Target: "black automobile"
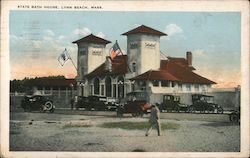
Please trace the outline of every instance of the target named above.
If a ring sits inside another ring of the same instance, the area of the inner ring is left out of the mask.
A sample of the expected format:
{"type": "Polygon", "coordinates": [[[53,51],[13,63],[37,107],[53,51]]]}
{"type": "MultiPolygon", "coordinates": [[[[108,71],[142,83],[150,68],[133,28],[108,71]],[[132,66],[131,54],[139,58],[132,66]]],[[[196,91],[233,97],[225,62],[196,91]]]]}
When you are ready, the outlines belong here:
{"type": "Polygon", "coordinates": [[[25,111],[40,111],[44,112],[48,111],[52,113],[54,112],[55,108],[54,104],[53,106],[53,100],[52,102],[51,96],[45,95],[26,95],[25,97],[24,95],[24,99],[21,102],[21,106],[24,110],[25,111]]]}
{"type": "Polygon", "coordinates": [[[76,107],[77,109],[82,108],[86,108],[88,105],[88,98],[83,96],[78,96],[78,100],[76,104],[76,107]]]}
{"type": "Polygon", "coordinates": [[[160,111],[166,110],[168,112],[181,112],[179,111],[187,112],[188,110],[188,105],[180,103],[180,96],[167,94],[168,95],[163,95],[163,102],[161,104],[157,104],[157,107],[158,105],[160,111]]]}
{"type": "Polygon", "coordinates": [[[79,97],[78,101],[76,105],[76,109],[83,108],[86,110],[92,110],[103,111],[107,109],[106,101],[107,101],[106,97],[94,96],[93,94],[92,96],[84,97],[79,97]]]}
{"type": "Polygon", "coordinates": [[[217,113],[222,114],[224,110],[223,109],[223,108],[214,102],[214,96],[205,95],[201,94],[193,94],[192,97],[192,104],[189,108],[189,112],[195,113],[194,112],[198,111],[202,113],[207,113],[205,112],[212,113],[217,113]]]}

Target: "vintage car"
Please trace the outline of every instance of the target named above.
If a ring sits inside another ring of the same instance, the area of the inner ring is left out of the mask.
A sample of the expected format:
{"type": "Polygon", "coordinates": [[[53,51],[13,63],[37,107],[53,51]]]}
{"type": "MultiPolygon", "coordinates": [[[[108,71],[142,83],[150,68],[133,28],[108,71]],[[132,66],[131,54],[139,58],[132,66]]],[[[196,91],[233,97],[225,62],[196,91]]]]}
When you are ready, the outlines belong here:
{"type": "Polygon", "coordinates": [[[173,95],[167,94],[168,95],[163,95],[163,102],[161,104],[157,104],[158,107],[161,112],[164,110],[166,110],[168,112],[179,112],[181,111],[188,112],[188,105],[180,103],[180,96],[173,95]]]}
{"type": "Polygon", "coordinates": [[[144,114],[148,114],[151,108],[151,104],[146,101],[146,93],[144,92],[132,92],[127,94],[127,98],[122,101],[120,101],[119,106],[117,110],[117,116],[124,116],[122,115],[127,113],[131,114],[134,117],[140,116],[141,118],[144,114]]]}
{"type": "Polygon", "coordinates": [[[55,106],[53,104],[52,97],[48,95],[26,95],[22,101],[21,102],[21,106],[24,110],[25,111],[37,111],[37,110],[45,112],[48,111],[52,113],[54,112],[55,108],[55,106]]]}
{"type": "Polygon", "coordinates": [[[189,108],[189,112],[194,113],[197,111],[201,112],[202,113],[217,113],[222,114],[223,112],[223,108],[219,106],[219,105],[214,102],[214,96],[205,95],[201,94],[193,94],[192,97],[192,104],[189,108]]]}
{"type": "Polygon", "coordinates": [[[229,114],[228,113],[229,117],[230,122],[240,122],[240,108],[239,106],[238,110],[231,110],[229,114]]]}
{"type": "Polygon", "coordinates": [[[123,109],[122,111],[123,115],[125,113],[129,113],[134,117],[140,116],[141,118],[144,114],[148,114],[149,111],[151,107],[151,104],[150,104],[145,101],[140,101],[136,100],[134,101],[130,101],[125,104],[123,109]]]}
{"type": "MultiPolygon", "coordinates": [[[[106,97],[97,96],[91,95],[92,96],[84,97],[79,97],[77,104],[76,102],[76,107],[77,109],[82,108],[84,108],[86,110],[92,110],[103,111],[107,110],[108,106],[107,99],[106,97]]],[[[110,108],[112,108],[111,106],[110,108]]]]}
{"type": "Polygon", "coordinates": [[[88,98],[83,96],[78,96],[78,98],[76,104],[75,103],[76,109],[85,108],[87,107],[88,102],[88,98]]]}

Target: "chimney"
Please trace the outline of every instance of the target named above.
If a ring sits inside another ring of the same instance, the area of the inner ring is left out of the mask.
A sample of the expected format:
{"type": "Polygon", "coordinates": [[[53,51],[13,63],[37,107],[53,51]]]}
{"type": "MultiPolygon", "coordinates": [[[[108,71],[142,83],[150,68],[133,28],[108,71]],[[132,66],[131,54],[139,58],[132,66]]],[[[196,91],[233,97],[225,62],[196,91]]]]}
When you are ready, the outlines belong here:
{"type": "Polygon", "coordinates": [[[188,66],[192,66],[192,52],[186,52],[186,59],[188,63],[188,66]]]}
{"type": "Polygon", "coordinates": [[[105,70],[111,72],[112,70],[112,62],[110,57],[108,56],[106,57],[105,66],[105,70]]]}

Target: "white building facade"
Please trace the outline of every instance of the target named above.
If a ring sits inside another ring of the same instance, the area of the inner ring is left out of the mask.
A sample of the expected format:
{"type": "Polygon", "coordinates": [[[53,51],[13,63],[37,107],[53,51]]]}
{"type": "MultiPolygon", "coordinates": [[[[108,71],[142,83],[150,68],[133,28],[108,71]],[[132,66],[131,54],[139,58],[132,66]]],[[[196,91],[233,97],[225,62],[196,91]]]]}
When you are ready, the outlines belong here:
{"type": "Polygon", "coordinates": [[[169,57],[163,60],[161,59],[160,42],[160,38],[167,35],[166,34],[149,27],[142,25],[121,35],[127,36],[127,55],[120,55],[111,60],[111,58],[105,56],[105,50],[106,46],[110,41],[97,37],[92,34],[83,38],[73,42],[78,45],[78,59],[77,61],[78,75],[76,79],[77,85],[78,96],[88,96],[92,95],[103,96],[114,98],[125,98],[127,93],[138,91],[144,92],[148,94],[147,99],[152,103],[159,102],[162,98],[162,94],[181,94],[202,93],[209,92],[211,86],[214,82],[199,75],[193,72],[195,69],[192,65],[192,52],[186,52],[186,58],[177,58],[169,57]]]}

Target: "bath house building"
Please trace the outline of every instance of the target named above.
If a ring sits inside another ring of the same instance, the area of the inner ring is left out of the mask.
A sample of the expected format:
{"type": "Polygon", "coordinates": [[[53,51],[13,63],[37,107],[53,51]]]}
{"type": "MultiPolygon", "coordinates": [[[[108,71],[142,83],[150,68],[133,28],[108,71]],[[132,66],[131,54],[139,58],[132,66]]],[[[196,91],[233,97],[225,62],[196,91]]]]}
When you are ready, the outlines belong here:
{"type": "Polygon", "coordinates": [[[112,60],[110,56],[106,56],[105,51],[106,45],[111,43],[111,42],[91,34],[79,40],[72,42],[78,46],[77,63],[78,74],[76,78],[77,84],[77,92],[78,96],[87,96],[91,95],[104,96],[114,98],[125,97],[127,93],[134,92],[145,92],[147,95],[147,100],[152,103],[161,102],[163,94],[177,94],[184,98],[193,93],[204,93],[208,91],[215,82],[212,81],[195,73],[195,69],[192,64],[192,52],[187,52],[183,54],[186,58],[168,57],[163,58],[160,49],[160,38],[163,36],[167,36],[167,34],[146,26],[142,25],[138,27],[122,34],[123,36],[127,36],[127,54],[118,55],[112,60]]]}

